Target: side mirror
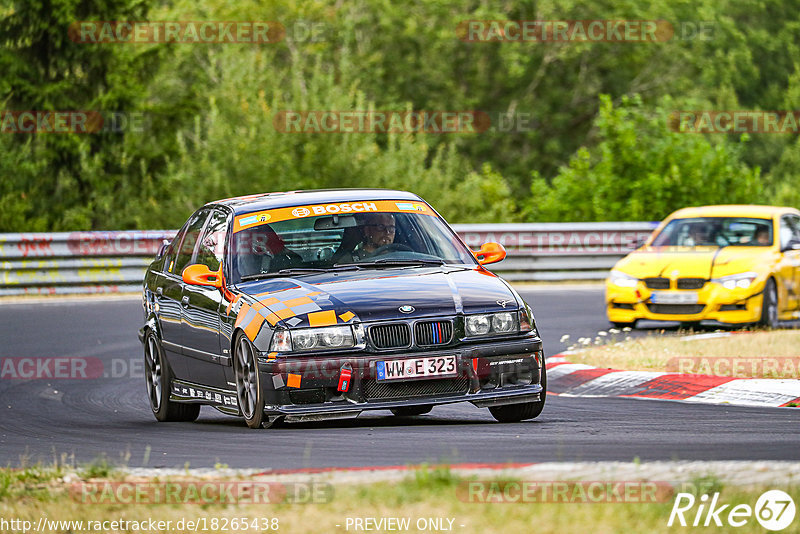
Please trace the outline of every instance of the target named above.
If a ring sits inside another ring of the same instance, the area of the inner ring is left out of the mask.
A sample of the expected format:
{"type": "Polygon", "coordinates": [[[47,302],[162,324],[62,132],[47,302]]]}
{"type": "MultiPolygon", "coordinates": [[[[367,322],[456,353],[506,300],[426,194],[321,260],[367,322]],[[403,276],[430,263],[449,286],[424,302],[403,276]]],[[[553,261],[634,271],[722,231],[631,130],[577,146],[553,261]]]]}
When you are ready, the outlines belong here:
{"type": "Polygon", "coordinates": [[[506,256],[506,250],[500,243],[490,242],[482,245],[480,250],[474,252],[475,257],[476,257],[481,265],[485,265],[495,263],[503,260],[506,256]]]}
{"type": "Polygon", "coordinates": [[[786,245],[786,246],[781,249],[781,252],[785,252],[789,251],[800,250],[800,241],[792,240],[786,245]]]}
{"type": "Polygon", "coordinates": [[[211,271],[206,265],[198,264],[194,264],[186,267],[182,274],[182,278],[185,283],[193,285],[208,286],[218,288],[222,288],[222,277],[221,266],[219,271],[211,271]]]}

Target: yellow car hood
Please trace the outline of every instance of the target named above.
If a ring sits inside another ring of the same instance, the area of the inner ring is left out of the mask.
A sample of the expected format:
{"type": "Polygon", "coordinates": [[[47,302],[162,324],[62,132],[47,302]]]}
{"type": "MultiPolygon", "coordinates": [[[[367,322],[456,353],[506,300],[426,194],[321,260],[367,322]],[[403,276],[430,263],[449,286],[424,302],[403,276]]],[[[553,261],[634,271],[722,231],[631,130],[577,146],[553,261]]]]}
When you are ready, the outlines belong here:
{"type": "Polygon", "coordinates": [[[766,248],[754,247],[739,247],[734,246],[725,248],[711,247],[645,247],[631,253],[616,264],[614,268],[638,278],[657,277],[684,277],[717,278],[728,275],[751,271],[760,272],[769,266],[772,251],[766,248]]]}

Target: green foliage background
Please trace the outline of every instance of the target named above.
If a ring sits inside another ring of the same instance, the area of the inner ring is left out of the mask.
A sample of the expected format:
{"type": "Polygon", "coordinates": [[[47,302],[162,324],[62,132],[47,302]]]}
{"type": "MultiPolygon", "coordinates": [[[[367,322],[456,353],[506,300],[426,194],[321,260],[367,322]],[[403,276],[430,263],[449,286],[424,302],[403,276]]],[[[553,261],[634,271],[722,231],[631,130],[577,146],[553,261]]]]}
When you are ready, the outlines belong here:
{"type": "Polygon", "coordinates": [[[256,192],[335,187],[384,187],[411,190],[425,197],[452,222],[657,220],[682,206],[732,202],[800,205],[800,141],[795,135],[773,134],[747,136],[678,134],[666,128],[670,111],[685,109],[800,110],[800,7],[796,0],[677,0],[643,3],[630,0],[457,1],[319,0],[294,1],[222,0],[0,0],[0,110],[98,110],[144,114],[145,130],[114,134],[74,135],[32,134],[0,135],[0,231],[55,231],[85,229],[174,228],[195,208],[208,200],[256,192]],[[272,117],[281,110],[356,110],[467,110],[530,115],[532,129],[465,134],[284,134],[275,130],[272,117]],[[67,30],[74,20],[274,20],[287,27],[287,38],[278,44],[87,44],[70,41],[67,30]],[[477,19],[552,20],[625,19],[671,21],[676,37],[665,43],[464,43],[456,37],[458,22],[477,19]],[[702,22],[711,33],[691,35],[702,22]]]}

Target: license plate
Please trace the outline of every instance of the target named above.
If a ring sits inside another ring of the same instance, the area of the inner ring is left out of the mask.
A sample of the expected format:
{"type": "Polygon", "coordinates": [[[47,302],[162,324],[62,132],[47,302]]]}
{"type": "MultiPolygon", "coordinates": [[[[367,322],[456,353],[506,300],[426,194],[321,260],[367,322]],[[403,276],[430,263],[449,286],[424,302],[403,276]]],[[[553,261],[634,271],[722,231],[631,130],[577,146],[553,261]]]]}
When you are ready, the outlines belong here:
{"type": "Polygon", "coordinates": [[[662,304],[696,304],[698,301],[698,294],[695,292],[653,292],[650,297],[651,302],[662,304]]]}
{"type": "Polygon", "coordinates": [[[450,356],[443,356],[420,358],[380,361],[376,362],[377,380],[392,380],[417,378],[452,376],[457,374],[456,361],[456,355],[450,356]]]}

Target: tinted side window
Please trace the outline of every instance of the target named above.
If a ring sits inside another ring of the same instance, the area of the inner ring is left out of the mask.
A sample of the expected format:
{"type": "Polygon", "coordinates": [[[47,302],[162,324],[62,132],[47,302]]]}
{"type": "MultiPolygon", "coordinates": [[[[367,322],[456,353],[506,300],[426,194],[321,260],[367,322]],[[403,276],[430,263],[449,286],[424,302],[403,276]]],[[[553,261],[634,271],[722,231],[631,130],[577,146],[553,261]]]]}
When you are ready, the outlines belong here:
{"type": "Polygon", "coordinates": [[[187,227],[186,223],[184,227],[179,230],[168,246],[164,253],[164,260],[162,264],[162,272],[170,272],[175,260],[177,250],[182,239],[185,234],[187,227]]]}
{"type": "Polygon", "coordinates": [[[212,271],[218,270],[223,257],[224,249],[227,233],[228,222],[227,215],[223,212],[215,210],[212,214],[199,245],[195,263],[206,265],[212,271]]]}
{"type": "Polygon", "coordinates": [[[795,239],[800,240],[796,226],[791,216],[783,216],[781,219],[779,234],[781,250],[787,247],[790,242],[795,239]]]}
{"type": "Polygon", "coordinates": [[[209,215],[209,210],[200,210],[193,215],[186,227],[186,231],[177,252],[177,256],[173,266],[170,270],[170,272],[180,275],[184,269],[190,262],[201,231],[209,215]]]}
{"type": "Polygon", "coordinates": [[[793,241],[800,241],[800,217],[791,215],[793,216],[789,216],[789,223],[792,228],[793,236],[793,241]]]}

